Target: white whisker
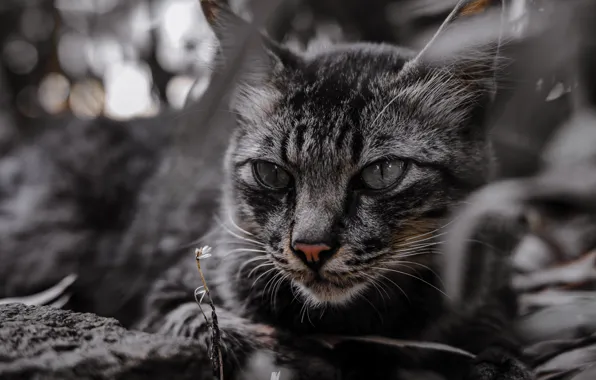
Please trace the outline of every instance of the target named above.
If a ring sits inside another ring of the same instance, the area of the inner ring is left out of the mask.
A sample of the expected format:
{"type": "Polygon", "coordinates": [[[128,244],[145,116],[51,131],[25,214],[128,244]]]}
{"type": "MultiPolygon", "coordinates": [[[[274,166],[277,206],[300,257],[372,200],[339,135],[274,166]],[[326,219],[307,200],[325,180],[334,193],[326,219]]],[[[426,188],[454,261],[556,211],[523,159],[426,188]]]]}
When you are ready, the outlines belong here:
{"type": "Polygon", "coordinates": [[[399,259],[403,258],[416,256],[428,254],[440,254],[444,253],[440,250],[434,249],[422,249],[419,251],[417,251],[403,255],[398,255],[397,258],[399,259]]]}
{"type": "Polygon", "coordinates": [[[187,244],[182,245],[181,244],[180,249],[185,249],[199,245],[201,245],[200,242],[210,240],[210,236],[215,234],[218,231],[214,229],[210,229],[207,233],[204,234],[200,237],[194,240],[187,244]]]}
{"type": "Polygon", "coordinates": [[[218,245],[222,245],[229,244],[229,245],[236,244],[241,244],[248,247],[252,247],[265,248],[261,245],[257,245],[257,244],[239,240],[232,236],[230,237],[234,239],[228,240],[224,240],[218,239],[218,245]]]}
{"type": "Polygon", "coordinates": [[[306,309],[305,307],[307,318],[311,325],[314,327],[314,325],[311,319],[310,320],[309,310],[308,306],[306,309]]]}
{"type": "Polygon", "coordinates": [[[444,286],[444,282],[443,284],[441,277],[431,268],[426,265],[417,262],[405,261],[399,260],[394,264],[403,265],[401,264],[417,265],[431,272],[438,280],[441,284],[443,286],[444,286]]]}
{"type": "Polygon", "coordinates": [[[436,290],[442,294],[446,297],[449,298],[449,296],[443,291],[432,284],[423,279],[409,273],[401,271],[395,269],[372,267],[373,269],[389,271],[404,275],[418,280],[428,285],[436,290]]]}
{"type": "Polygon", "coordinates": [[[252,269],[249,273],[247,277],[248,278],[250,278],[254,272],[255,271],[262,267],[271,266],[275,265],[272,263],[262,263],[264,264],[260,264],[252,269]]]}
{"type": "Polygon", "coordinates": [[[419,246],[404,249],[398,250],[395,251],[395,254],[409,253],[418,251],[422,249],[426,248],[443,244],[443,242],[429,242],[431,243],[426,243],[419,246]]]}
{"type": "Polygon", "coordinates": [[[375,277],[369,274],[363,273],[363,275],[371,281],[371,285],[375,288],[381,297],[384,303],[385,301],[385,299],[382,293],[381,294],[381,289],[387,295],[388,299],[390,299],[390,295],[389,294],[383,287],[379,287],[378,283],[377,285],[378,280],[374,278],[375,277]]]}
{"type": "Polygon", "coordinates": [[[411,240],[416,239],[427,236],[428,235],[433,234],[438,231],[444,228],[445,228],[454,222],[457,218],[458,217],[455,217],[445,224],[431,231],[421,234],[405,239],[406,242],[411,240]]]}
{"type": "Polygon", "coordinates": [[[421,239],[410,242],[408,242],[408,244],[403,243],[399,245],[397,246],[406,248],[409,247],[413,247],[420,244],[428,244],[424,242],[434,239],[445,235],[449,233],[446,231],[441,233],[440,233],[421,239]]]}
{"type": "Polygon", "coordinates": [[[267,293],[267,288],[268,288],[270,284],[274,284],[277,278],[280,278],[278,277],[282,276],[282,272],[278,272],[271,278],[268,281],[265,285],[263,289],[262,295],[262,299],[267,293]]]}
{"type": "Polygon", "coordinates": [[[304,318],[306,309],[307,302],[304,302],[302,306],[300,311],[301,319],[301,323],[303,323],[304,322],[304,318]]]}
{"type": "Polygon", "coordinates": [[[230,211],[228,211],[227,216],[228,214],[228,218],[232,225],[233,226],[240,231],[250,236],[256,237],[255,236],[255,235],[244,229],[239,226],[234,220],[232,215],[230,211]]]}
{"type": "Polygon", "coordinates": [[[253,243],[263,247],[265,247],[265,244],[259,241],[247,238],[237,234],[232,231],[224,224],[220,221],[218,221],[218,222],[222,228],[224,228],[228,233],[237,238],[244,241],[253,243]]]}
{"type": "Polygon", "coordinates": [[[273,287],[272,298],[272,306],[274,311],[276,308],[277,298],[276,296],[280,289],[283,283],[283,281],[290,277],[286,274],[283,274],[277,282],[273,287]]]}
{"type": "Polygon", "coordinates": [[[269,259],[267,255],[262,255],[255,257],[248,260],[241,265],[238,269],[237,274],[237,279],[241,275],[245,267],[251,263],[258,261],[268,260],[269,259]]]}
{"type": "MultiPolygon", "coordinates": [[[[390,282],[397,287],[400,291],[406,298],[408,301],[409,302],[410,302],[409,298],[406,292],[396,283],[386,276],[382,274],[378,273],[379,276],[390,282]]],[[[375,269],[374,266],[373,269],[375,269]]]]}
{"type": "Polygon", "coordinates": [[[225,252],[223,256],[227,256],[231,254],[239,252],[244,253],[267,253],[267,251],[266,250],[256,249],[239,248],[235,249],[225,252]]]}
{"type": "Polygon", "coordinates": [[[379,316],[382,324],[383,322],[383,317],[381,313],[379,311],[374,305],[374,304],[367,299],[363,294],[359,294],[360,297],[368,303],[379,316]]]}
{"type": "Polygon", "coordinates": [[[266,275],[272,271],[276,270],[278,268],[274,267],[270,269],[269,269],[260,275],[256,278],[251,287],[251,290],[261,278],[266,275]]]}

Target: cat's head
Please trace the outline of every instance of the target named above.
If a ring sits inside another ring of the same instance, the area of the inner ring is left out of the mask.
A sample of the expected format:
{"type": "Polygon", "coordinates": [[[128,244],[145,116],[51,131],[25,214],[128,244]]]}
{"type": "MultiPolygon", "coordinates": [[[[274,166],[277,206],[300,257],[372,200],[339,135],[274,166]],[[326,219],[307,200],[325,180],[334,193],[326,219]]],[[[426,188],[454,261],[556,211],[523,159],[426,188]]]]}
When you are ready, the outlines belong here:
{"type": "MultiPolygon", "coordinates": [[[[244,68],[232,100],[232,110],[237,116],[238,126],[232,138],[226,158],[227,178],[224,199],[227,215],[250,236],[234,228],[235,233],[253,241],[274,266],[263,265],[263,270],[273,270],[290,280],[311,302],[344,303],[396,267],[436,252],[433,238],[440,234],[446,212],[467,194],[486,180],[490,164],[490,150],[483,120],[492,90],[492,48],[460,60],[451,58],[448,64],[437,65],[430,48],[419,54],[387,45],[352,44],[296,54],[264,38],[244,68]]],[[[242,23],[223,8],[216,8],[212,14],[216,32],[225,51],[235,42],[226,38],[231,23],[242,23]]]]}

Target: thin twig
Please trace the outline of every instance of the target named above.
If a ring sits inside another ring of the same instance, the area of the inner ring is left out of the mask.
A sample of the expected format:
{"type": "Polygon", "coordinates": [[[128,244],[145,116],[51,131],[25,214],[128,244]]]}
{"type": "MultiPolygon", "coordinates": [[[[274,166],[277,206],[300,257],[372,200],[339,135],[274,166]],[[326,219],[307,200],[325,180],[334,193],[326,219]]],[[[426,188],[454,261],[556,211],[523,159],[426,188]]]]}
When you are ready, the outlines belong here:
{"type": "Polygon", "coordinates": [[[212,248],[208,246],[203,247],[195,250],[195,258],[199,274],[203,285],[195,290],[195,298],[207,322],[210,326],[212,333],[212,343],[210,353],[210,358],[212,362],[214,376],[219,375],[220,380],[224,380],[223,369],[223,361],[221,351],[221,333],[219,329],[217,316],[214,304],[204,276],[201,269],[200,261],[212,256],[209,253],[212,248]],[[212,318],[210,322],[202,308],[201,304],[205,295],[212,310],[211,314],[212,318]],[[201,300],[197,300],[197,294],[202,294],[201,300]]]}

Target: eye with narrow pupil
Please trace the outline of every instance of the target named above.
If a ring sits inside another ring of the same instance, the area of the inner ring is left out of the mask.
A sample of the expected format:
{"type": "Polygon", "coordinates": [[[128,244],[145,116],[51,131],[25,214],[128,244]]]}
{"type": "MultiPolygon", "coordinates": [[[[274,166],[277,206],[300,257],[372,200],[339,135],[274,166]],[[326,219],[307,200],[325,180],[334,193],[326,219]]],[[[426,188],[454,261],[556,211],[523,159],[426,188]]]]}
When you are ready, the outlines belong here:
{"type": "Polygon", "coordinates": [[[253,173],[258,183],[264,187],[275,190],[280,190],[288,187],[291,180],[289,173],[274,163],[263,161],[259,161],[253,164],[253,173]]]}
{"type": "Polygon", "coordinates": [[[399,160],[382,160],[371,164],[363,169],[361,173],[361,177],[365,185],[369,188],[375,190],[381,190],[389,187],[397,182],[401,178],[405,165],[403,161],[399,160]]]}

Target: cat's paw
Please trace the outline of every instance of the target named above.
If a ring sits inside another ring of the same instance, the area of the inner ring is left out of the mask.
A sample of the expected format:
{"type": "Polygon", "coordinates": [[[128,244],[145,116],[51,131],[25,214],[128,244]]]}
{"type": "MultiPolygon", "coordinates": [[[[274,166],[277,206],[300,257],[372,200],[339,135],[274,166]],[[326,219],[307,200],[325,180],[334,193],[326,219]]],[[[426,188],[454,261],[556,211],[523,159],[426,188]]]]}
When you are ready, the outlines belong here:
{"type": "Polygon", "coordinates": [[[269,325],[261,324],[249,324],[247,327],[247,331],[253,339],[261,345],[261,347],[268,348],[274,348],[278,343],[279,334],[278,330],[274,327],[269,325]]]}
{"type": "Polygon", "coordinates": [[[465,380],[534,380],[535,378],[530,369],[519,359],[505,350],[496,347],[487,349],[478,355],[473,364],[471,370],[465,380]]]}

